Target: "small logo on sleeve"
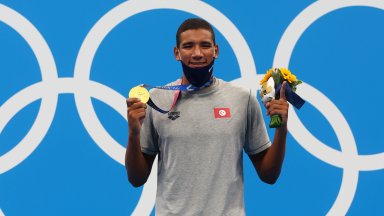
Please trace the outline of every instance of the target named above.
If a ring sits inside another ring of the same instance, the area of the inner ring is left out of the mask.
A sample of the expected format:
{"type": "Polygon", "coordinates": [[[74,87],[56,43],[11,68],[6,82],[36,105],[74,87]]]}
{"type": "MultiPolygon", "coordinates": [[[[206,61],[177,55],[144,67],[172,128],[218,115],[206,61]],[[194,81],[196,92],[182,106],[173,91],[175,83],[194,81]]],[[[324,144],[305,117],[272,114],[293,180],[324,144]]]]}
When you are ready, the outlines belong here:
{"type": "Polygon", "coordinates": [[[168,113],[168,117],[169,119],[174,120],[180,117],[180,112],[179,111],[177,112],[170,112],[168,113]]]}
{"type": "Polygon", "coordinates": [[[229,118],[231,117],[230,108],[214,108],[214,117],[217,118],[229,118]]]}

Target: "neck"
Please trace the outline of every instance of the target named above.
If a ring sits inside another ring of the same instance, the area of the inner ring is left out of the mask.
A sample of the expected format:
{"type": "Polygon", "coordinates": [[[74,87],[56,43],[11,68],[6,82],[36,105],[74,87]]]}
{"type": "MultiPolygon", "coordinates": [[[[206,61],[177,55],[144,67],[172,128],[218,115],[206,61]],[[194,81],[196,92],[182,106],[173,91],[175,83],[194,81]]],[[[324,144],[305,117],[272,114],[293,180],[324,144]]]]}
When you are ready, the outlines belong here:
{"type": "Polygon", "coordinates": [[[182,83],[180,83],[184,85],[185,84],[190,84],[190,83],[187,79],[183,73],[182,79],[182,83]]]}

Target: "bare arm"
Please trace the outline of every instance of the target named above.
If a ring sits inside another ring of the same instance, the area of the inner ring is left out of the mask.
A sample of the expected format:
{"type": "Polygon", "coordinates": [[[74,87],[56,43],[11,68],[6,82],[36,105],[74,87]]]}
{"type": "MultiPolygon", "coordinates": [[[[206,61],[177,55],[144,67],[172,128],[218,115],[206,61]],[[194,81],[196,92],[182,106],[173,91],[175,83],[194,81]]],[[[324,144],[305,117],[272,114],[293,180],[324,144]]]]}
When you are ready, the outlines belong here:
{"type": "Polygon", "coordinates": [[[250,156],[250,158],[261,180],[265,182],[270,184],[274,184],[278,178],[280,174],[284,158],[285,152],[285,147],[286,143],[285,143],[287,131],[286,127],[276,129],[273,143],[271,147],[267,149],[260,153],[250,156]]]}
{"type": "Polygon", "coordinates": [[[287,127],[286,124],[288,120],[288,108],[289,106],[286,100],[285,91],[286,81],[282,87],[280,91],[280,99],[271,101],[266,104],[267,111],[267,115],[279,114],[282,118],[283,124],[285,125],[279,128],[276,128],[272,146],[260,153],[250,156],[250,158],[261,180],[265,182],[270,184],[274,184],[278,178],[280,174],[285,154],[286,144],[287,127]]]}
{"type": "Polygon", "coordinates": [[[140,145],[140,132],[143,120],[146,114],[146,105],[135,98],[128,98],[127,101],[128,112],[127,110],[129,129],[129,134],[128,145],[126,149],[125,161],[125,165],[129,181],[134,187],[138,187],[143,185],[147,180],[150,174],[152,166],[155,156],[149,155],[142,153],[140,145]]]}

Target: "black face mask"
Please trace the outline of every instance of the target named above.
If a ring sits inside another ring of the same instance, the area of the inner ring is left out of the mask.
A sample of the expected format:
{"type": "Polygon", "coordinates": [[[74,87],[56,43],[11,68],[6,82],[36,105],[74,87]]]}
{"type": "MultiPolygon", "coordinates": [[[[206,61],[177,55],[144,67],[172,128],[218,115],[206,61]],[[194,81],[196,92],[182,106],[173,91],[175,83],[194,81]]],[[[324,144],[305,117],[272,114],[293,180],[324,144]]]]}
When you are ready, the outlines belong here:
{"type": "Polygon", "coordinates": [[[188,66],[181,61],[183,70],[183,72],[186,78],[193,86],[200,87],[202,86],[210,80],[212,76],[213,70],[214,58],[211,63],[209,65],[202,67],[196,68],[192,68],[188,66]]]}

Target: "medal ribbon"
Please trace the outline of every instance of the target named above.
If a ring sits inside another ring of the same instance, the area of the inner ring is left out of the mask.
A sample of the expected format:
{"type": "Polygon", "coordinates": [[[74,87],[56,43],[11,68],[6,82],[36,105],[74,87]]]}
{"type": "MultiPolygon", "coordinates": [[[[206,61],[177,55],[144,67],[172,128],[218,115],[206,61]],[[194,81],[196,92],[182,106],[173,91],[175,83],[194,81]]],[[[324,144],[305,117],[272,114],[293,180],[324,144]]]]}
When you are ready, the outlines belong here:
{"type": "Polygon", "coordinates": [[[180,78],[179,84],[174,86],[153,86],[145,84],[140,85],[141,87],[150,88],[154,88],[166,90],[173,90],[175,91],[174,95],[174,99],[170,109],[168,110],[164,110],[160,108],[149,98],[147,104],[157,111],[161,113],[165,114],[171,111],[174,107],[175,106],[181,91],[185,91],[190,92],[200,90],[207,87],[211,85],[213,81],[213,79],[211,79],[203,85],[200,87],[193,86],[192,84],[187,84],[181,85],[182,80],[180,78]]]}
{"type": "Polygon", "coordinates": [[[200,87],[193,86],[192,84],[187,84],[181,85],[181,79],[179,85],[171,86],[154,86],[146,84],[139,85],[142,87],[150,88],[154,88],[166,90],[167,90],[186,91],[188,91],[187,92],[200,90],[207,87],[211,85],[213,81],[213,79],[211,79],[208,81],[200,87]]]}

